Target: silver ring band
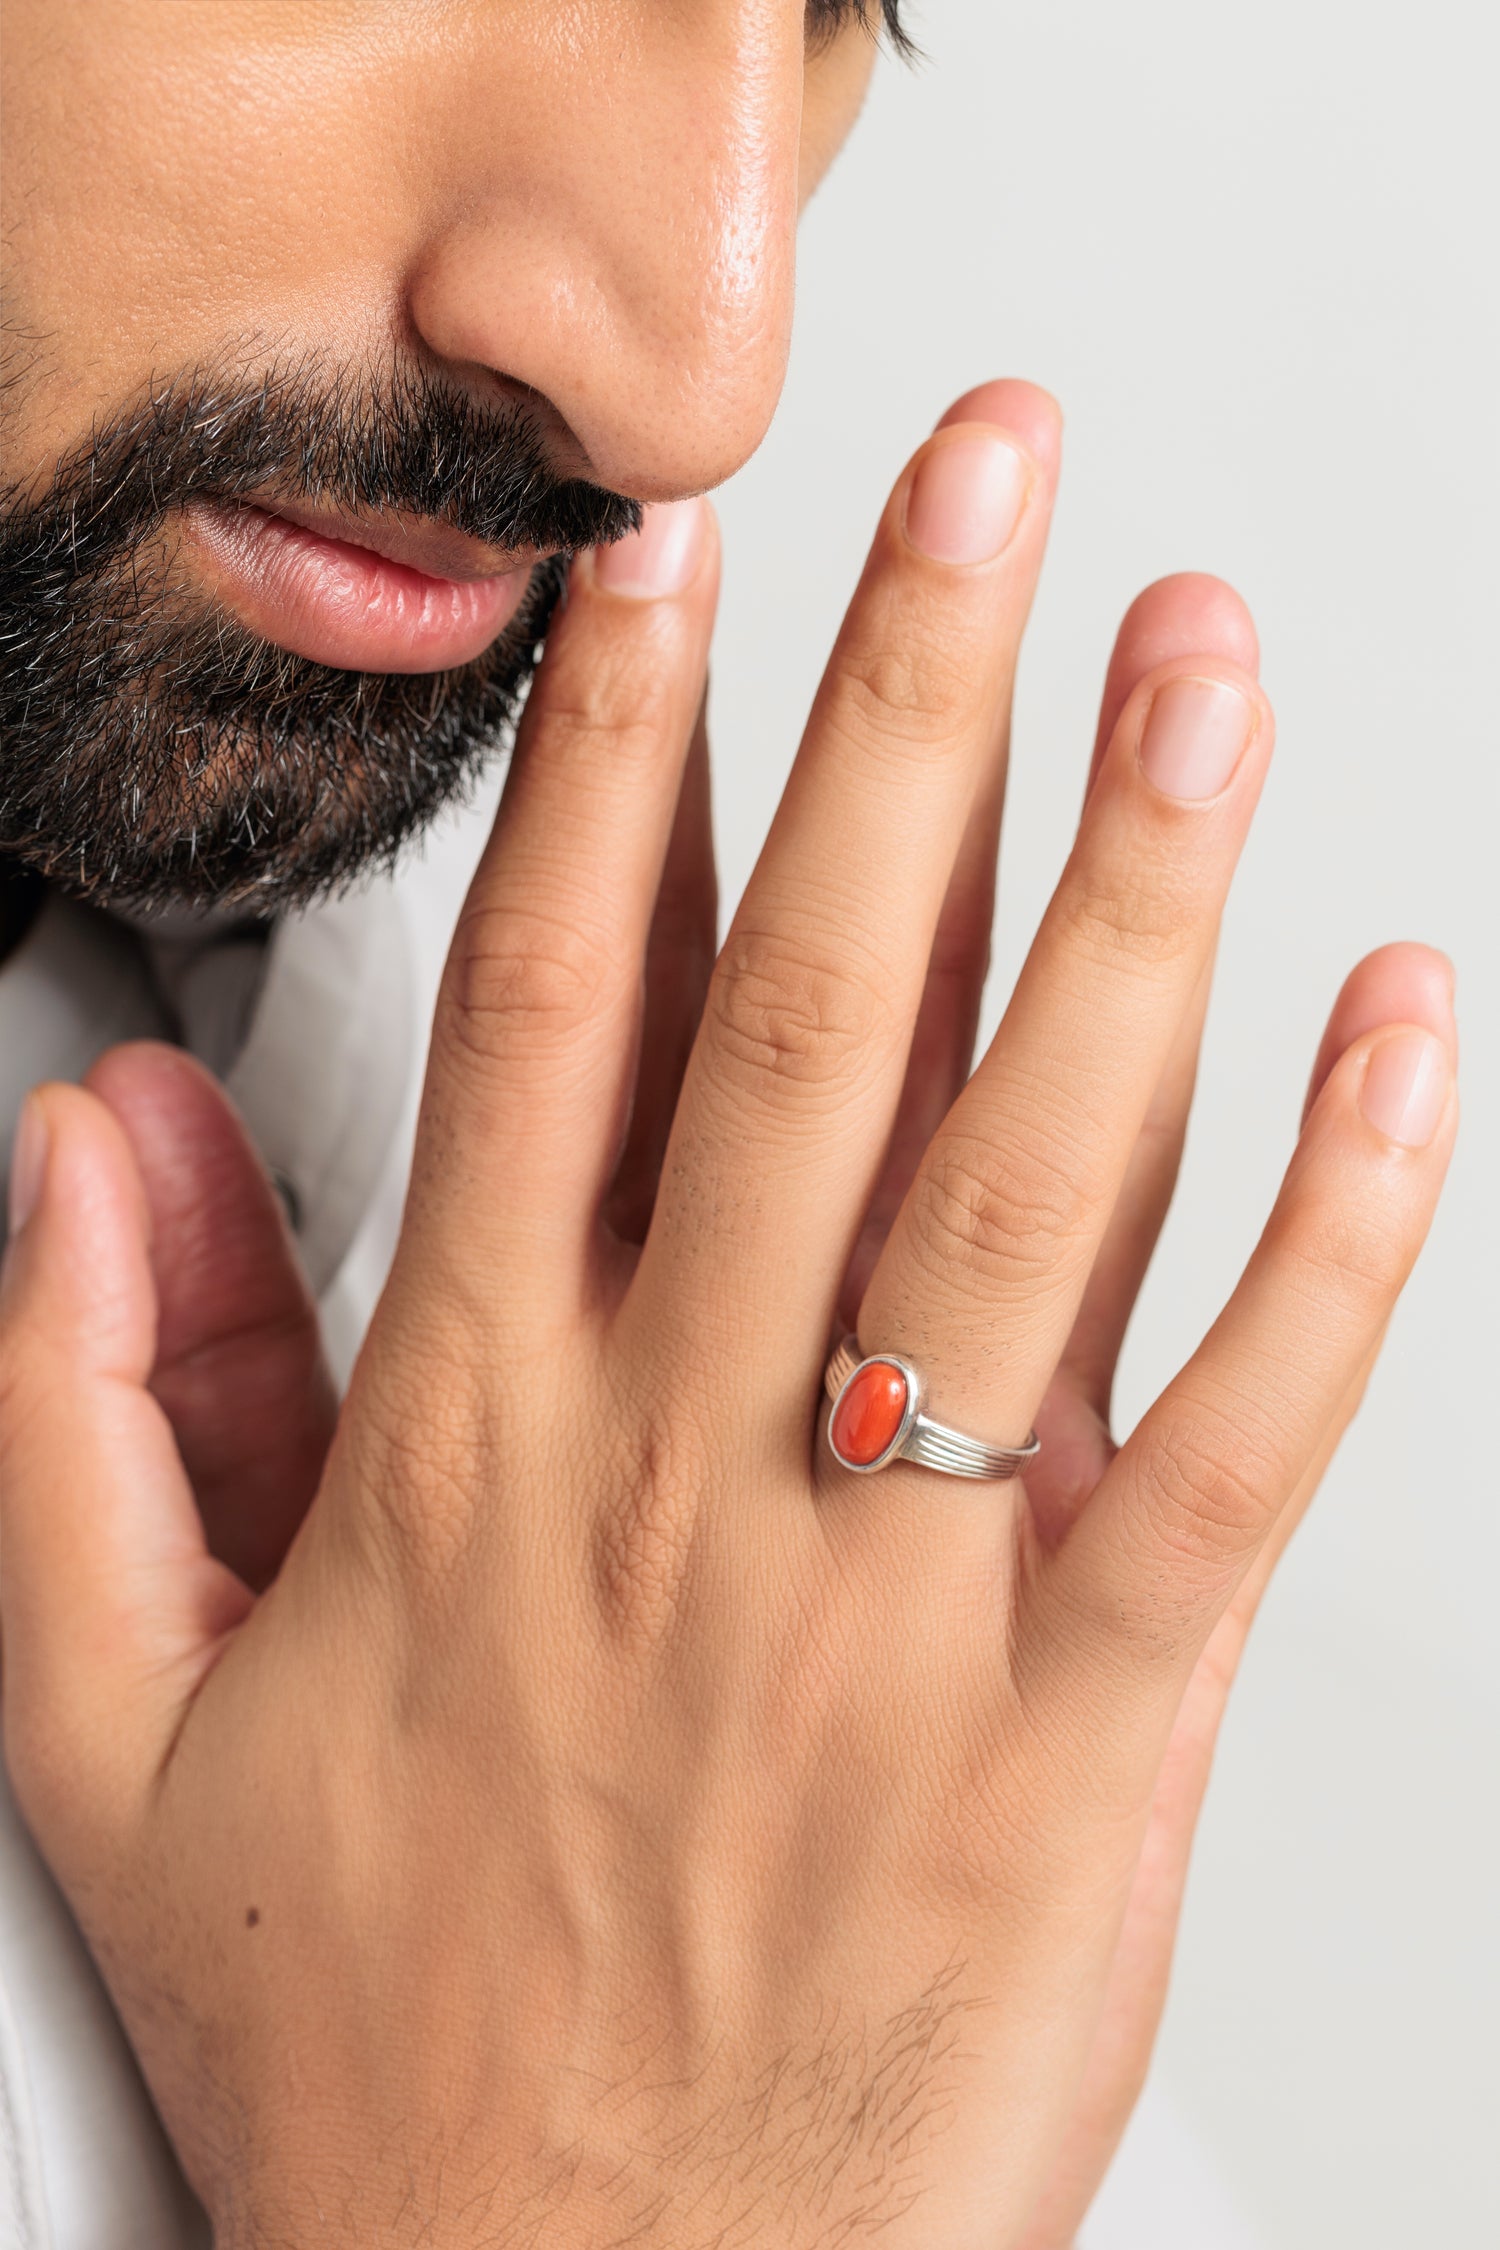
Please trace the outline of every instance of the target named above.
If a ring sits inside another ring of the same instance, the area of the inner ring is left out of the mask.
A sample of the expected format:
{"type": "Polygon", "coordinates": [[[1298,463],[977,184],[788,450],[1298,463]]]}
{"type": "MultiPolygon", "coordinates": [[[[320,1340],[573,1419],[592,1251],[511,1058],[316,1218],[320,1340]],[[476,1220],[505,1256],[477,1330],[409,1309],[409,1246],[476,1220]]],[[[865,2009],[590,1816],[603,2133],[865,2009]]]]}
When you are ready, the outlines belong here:
{"type": "Polygon", "coordinates": [[[960,1477],[1001,1481],[1013,1478],[1035,1458],[1041,1448],[1034,1431],[1020,1447],[997,1447],[933,1420],[921,1410],[922,1383],[916,1368],[898,1353],[862,1354],[856,1337],[846,1336],[832,1353],[825,1372],[824,1389],[833,1406],[827,1426],[829,1447],[843,1466],[859,1474],[874,1473],[899,1458],[960,1477]],[[863,1377],[863,1396],[851,1389],[863,1377]]]}

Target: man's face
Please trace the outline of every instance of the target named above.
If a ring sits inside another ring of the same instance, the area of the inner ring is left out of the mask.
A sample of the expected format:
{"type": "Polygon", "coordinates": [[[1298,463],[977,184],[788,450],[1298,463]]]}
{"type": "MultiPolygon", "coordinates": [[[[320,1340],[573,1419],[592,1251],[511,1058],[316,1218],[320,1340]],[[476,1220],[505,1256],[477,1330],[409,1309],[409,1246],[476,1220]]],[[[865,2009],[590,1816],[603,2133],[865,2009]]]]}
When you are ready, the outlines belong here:
{"type": "Polygon", "coordinates": [[[875,51],[860,0],[11,0],[8,0],[5,0],[4,234],[7,403],[0,489],[3,654],[0,851],[89,896],[155,902],[245,899],[263,907],[309,897],[390,853],[463,785],[514,712],[572,547],[621,535],[646,501],[685,496],[721,482],[758,444],[779,394],[788,346],[796,214],[853,122],[875,51]]]}

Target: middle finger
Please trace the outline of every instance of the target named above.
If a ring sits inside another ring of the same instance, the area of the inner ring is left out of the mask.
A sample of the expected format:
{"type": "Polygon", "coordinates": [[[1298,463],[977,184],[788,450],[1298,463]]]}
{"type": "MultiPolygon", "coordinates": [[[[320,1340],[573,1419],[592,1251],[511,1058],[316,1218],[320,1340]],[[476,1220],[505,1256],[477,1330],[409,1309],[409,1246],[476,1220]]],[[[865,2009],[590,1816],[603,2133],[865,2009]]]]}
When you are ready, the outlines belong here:
{"type": "MultiPolygon", "coordinates": [[[[1045,540],[1052,480],[1017,431],[970,422],[938,430],[897,484],[834,653],[777,816],[717,964],[667,1154],[653,1222],[627,1312],[646,1343],[675,1356],[690,1336],[721,1328],[732,1292],[736,1362],[800,1385],[825,1344],[835,1299],[890,1131],[944,894],[1013,672],[1045,540]]],[[[1052,435],[1057,411],[1043,393],[1027,392],[1030,416],[1052,435]]]]}

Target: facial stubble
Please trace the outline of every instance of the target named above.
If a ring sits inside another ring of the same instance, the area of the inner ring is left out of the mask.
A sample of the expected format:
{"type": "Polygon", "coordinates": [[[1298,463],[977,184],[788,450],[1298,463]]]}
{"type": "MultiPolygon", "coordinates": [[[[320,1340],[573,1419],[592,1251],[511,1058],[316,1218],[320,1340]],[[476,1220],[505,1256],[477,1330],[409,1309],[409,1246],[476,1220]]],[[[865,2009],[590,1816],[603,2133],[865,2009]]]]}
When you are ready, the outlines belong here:
{"type": "Polygon", "coordinates": [[[325,896],[393,860],[442,808],[462,796],[512,731],[574,548],[622,536],[640,519],[637,503],[550,471],[533,418],[513,404],[486,409],[418,374],[332,383],[306,370],[239,384],[197,376],[156,390],[61,461],[39,499],[6,494],[0,507],[0,854],[86,899],[151,907],[234,903],[264,914],[325,896]],[[478,659],[449,671],[395,675],[333,670],[256,637],[185,584],[176,564],[174,527],[187,504],[270,495],[330,503],[348,514],[394,512],[451,526],[494,548],[547,551],[512,622],[478,659]]]}

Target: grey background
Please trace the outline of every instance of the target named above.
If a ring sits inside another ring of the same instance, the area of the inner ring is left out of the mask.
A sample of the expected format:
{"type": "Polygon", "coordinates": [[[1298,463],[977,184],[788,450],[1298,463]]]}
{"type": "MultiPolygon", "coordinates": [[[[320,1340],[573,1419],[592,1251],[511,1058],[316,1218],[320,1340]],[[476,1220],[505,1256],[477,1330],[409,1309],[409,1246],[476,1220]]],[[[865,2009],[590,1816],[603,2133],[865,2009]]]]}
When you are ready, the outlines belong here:
{"type": "MultiPolygon", "coordinates": [[[[1211,0],[911,0],[927,66],[880,69],[864,121],[805,219],[796,343],[783,407],[760,454],[720,497],[727,569],[711,699],[726,909],[749,872],[886,487],[949,398],[992,374],[1024,374],[1054,389],[1069,417],[1062,499],[1021,675],[991,1026],[1070,844],[1109,640],[1132,594],[1165,571],[1209,568],[1236,582],[1255,608],[1280,729],[1277,761],[1230,909],[1185,1177],[1122,1369],[1122,1428],[1186,1356],[1226,1296],[1272,1201],[1325,1015],[1349,966],[1391,937],[1423,937],[1457,961],[1466,1117],[1448,1193],[1365,1407],[1263,1609],[1231,1708],[1203,1821],[1157,2069],[1082,2250],[1409,2250],[1500,2241],[1497,2075],[1500,1479],[1496,1466],[1500,963],[1492,648],[1500,605],[1500,331],[1494,282],[1500,155],[1492,108],[1500,43],[1484,0],[1264,0],[1232,9],[1211,0]]],[[[429,988],[494,794],[433,838],[416,914],[422,976],[429,988]]]]}
{"type": "Polygon", "coordinates": [[[1108,641],[1125,602],[1162,571],[1206,567],[1233,579],[1255,607],[1281,730],[1278,762],[1231,910],[1187,1174],[1124,1371],[1127,1423],[1194,1342],[1227,1291],[1272,1198],[1325,1011],[1352,961],[1388,937],[1423,936],[1456,957],[1466,1049],[1466,1124],[1446,1204],[1364,1412],[1262,1615],[1229,1719],[1197,1856],[1173,1996],[1141,2140],[1090,2238],[1107,2250],[1321,2250],[1500,2240],[1494,2052],[1497,1732],[1495,1353],[1497,1074],[1494,649],[1498,475],[1493,15],[1476,0],[1431,0],[1421,10],[1343,0],[928,1],[913,20],[931,59],[914,77],[884,66],[860,130],[806,218],[795,358],[781,415],[761,454],[722,496],[728,568],[714,692],[720,828],[730,897],[747,874],[888,479],[951,395],[993,373],[1027,374],[1058,393],[1069,419],[1063,498],[1023,673],[992,1019],[1068,846],[1108,641]],[[1171,2154],[1189,2133],[1225,2189],[1193,2204],[1171,2154]]]}

